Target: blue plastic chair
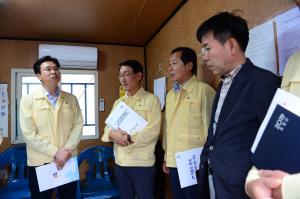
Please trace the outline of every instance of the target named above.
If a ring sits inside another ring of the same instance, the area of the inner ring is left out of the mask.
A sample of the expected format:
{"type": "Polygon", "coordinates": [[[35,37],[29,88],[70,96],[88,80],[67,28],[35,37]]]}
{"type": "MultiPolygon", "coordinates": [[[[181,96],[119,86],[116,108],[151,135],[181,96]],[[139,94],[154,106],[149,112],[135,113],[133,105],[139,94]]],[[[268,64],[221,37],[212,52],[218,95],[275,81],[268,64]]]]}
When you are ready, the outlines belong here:
{"type": "Polygon", "coordinates": [[[26,149],[26,145],[24,144],[18,144],[7,149],[7,150],[0,154],[0,168],[1,170],[5,170],[8,172],[8,176],[7,183],[4,183],[6,184],[0,186],[0,198],[3,199],[10,199],[19,198],[17,199],[26,198],[30,198],[30,194],[27,175],[27,166],[26,162],[27,158],[26,149]]]}
{"type": "Polygon", "coordinates": [[[88,148],[81,152],[78,156],[78,163],[80,168],[83,162],[88,162],[88,168],[85,174],[86,174],[85,178],[80,181],[80,186],[81,198],[96,198],[100,199],[101,198],[105,199],[110,198],[119,198],[120,195],[113,175],[113,171],[114,157],[112,148],[104,146],[93,146],[95,147],[88,148]]]}

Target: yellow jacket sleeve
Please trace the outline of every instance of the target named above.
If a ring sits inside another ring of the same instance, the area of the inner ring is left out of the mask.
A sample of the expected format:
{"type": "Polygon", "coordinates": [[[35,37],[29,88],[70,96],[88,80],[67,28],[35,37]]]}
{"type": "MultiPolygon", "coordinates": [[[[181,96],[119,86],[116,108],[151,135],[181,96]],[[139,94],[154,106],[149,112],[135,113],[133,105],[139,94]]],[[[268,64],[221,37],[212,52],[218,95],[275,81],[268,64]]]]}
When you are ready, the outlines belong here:
{"type": "Polygon", "coordinates": [[[284,177],[281,188],[282,188],[282,195],[284,199],[299,199],[300,197],[300,188],[299,190],[300,184],[300,173],[296,174],[290,175],[284,177]]]}
{"type": "Polygon", "coordinates": [[[58,149],[59,148],[49,142],[49,141],[38,134],[36,128],[32,115],[32,112],[30,100],[26,97],[22,97],[20,104],[20,115],[19,119],[21,128],[23,135],[23,137],[28,145],[35,150],[40,152],[41,153],[46,154],[51,157],[54,157],[58,149]]]}
{"type": "Polygon", "coordinates": [[[134,147],[141,147],[149,145],[149,143],[152,143],[157,141],[160,132],[161,116],[160,103],[158,99],[155,97],[153,97],[152,103],[148,104],[148,106],[152,107],[152,108],[147,119],[147,125],[145,128],[138,132],[132,132],[131,136],[134,143],[129,146],[134,147]]]}

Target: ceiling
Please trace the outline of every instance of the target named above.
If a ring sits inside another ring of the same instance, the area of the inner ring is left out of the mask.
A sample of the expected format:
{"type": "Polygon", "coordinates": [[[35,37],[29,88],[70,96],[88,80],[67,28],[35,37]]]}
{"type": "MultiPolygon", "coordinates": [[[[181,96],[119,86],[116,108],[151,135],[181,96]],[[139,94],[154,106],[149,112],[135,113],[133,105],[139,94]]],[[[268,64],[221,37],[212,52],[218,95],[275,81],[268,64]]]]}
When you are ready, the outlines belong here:
{"type": "Polygon", "coordinates": [[[187,0],[0,0],[0,39],[14,39],[37,40],[94,43],[140,46],[144,46],[155,34],[187,0]]]}

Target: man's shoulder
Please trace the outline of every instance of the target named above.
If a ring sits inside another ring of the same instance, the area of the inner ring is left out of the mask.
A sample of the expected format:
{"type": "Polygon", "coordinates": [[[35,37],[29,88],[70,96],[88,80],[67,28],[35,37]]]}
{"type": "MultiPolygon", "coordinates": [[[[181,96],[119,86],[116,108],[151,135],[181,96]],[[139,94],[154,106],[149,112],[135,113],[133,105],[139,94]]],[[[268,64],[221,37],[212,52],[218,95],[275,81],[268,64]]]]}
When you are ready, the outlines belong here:
{"type": "Polygon", "coordinates": [[[61,96],[65,99],[73,101],[77,101],[77,97],[73,94],[66,92],[62,90],[59,92],[61,92],[61,96]]]}
{"type": "Polygon", "coordinates": [[[280,83],[280,77],[276,75],[270,71],[262,68],[256,65],[255,65],[250,61],[251,62],[246,62],[248,63],[247,66],[242,66],[251,69],[247,71],[247,75],[252,79],[255,81],[260,82],[260,81],[265,82],[271,81],[275,83],[280,83]]]}
{"type": "Polygon", "coordinates": [[[39,89],[37,90],[23,96],[22,97],[23,102],[24,100],[28,100],[30,101],[37,98],[43,97],[43,93],[42,89],[39,89]]]}
{"type": "Polygon", "coordinates": [[[159,101],[158,97],[152,93],[149,92],[145,90],[145,92],[143,98],[148,101],[148,100],[152,102],[155,101],[159,101]]]}
{"type": "Polygon", "coordinates": [[[215,90],[213,88],[213,87],[208,84],[208,83],[201,81],[198,80],[195,84],[197,84],[195,85],[201,89],[215,90]]]}

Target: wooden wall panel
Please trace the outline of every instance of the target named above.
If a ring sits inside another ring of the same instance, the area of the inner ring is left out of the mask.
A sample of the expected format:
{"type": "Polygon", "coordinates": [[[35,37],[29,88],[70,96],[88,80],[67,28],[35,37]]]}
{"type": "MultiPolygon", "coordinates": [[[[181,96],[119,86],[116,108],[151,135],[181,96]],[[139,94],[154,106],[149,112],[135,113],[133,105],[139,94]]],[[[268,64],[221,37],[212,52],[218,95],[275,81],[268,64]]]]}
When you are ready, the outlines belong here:
{"type": "MultiPolygon", "coordinates": [[[[264,22],[282,12],[287,10],[295,5],[292,0],[229,0],[225,1],[221,0],[210,1],[198,0],[189,0],[151,41],[146,47],[146,56],[148,75],[147,81],[149,90],[152,91],[153,87],[153,80],[156,76],[159,63],[162,63],[164,70],[167,71],[169,55],[170,51],[176,47],[181,46],[187,46],[193,48],[199,54],[200,44],[196,38],[196,32],[200,24],[205,20],[216,13],[224,10],[231,11],[237,9],[242,11],[241,16],[245,18],[248,21],[249,29],[264,22]]],[[[200,58],[198,61],[198,78],[216,87],[218,79],[211,74],[202,64],[200,58]]],[[[168,79],[168,88],[171,88],[172,82],[168,79]]]]}
{"type": "MultiPolygon", "coordinates": [[[[119,92],[119,81],[117,77],[118,73],[118,64],[126,59],[136,59],[144,65],[144,49],[139,47],[118,46],[110,45],[94,45],[67,43],[52,43],[52,44],[75,45],[79,45],[97,47],[98,49],[98,54],[99,58],[98,65],[99,92],[98,97],[105,99],[105,112],[99,112],[99,130],[100,138],[93,140],[84,140],[80,142],[79,147],[80,151],[87,147],[102,144],[100,140],[104,127],[104,121],[111,109],[114,101],[118,98],[119,92]]],[[[38,47],[39,43],[46,43],[48,42],[31,41],[9,40],[0,40],[0,83],[8,83],[8,91],[9,99],[10,101],[11,85],[11,68],[25,68],[32,69],[32,66],[38,57],[38,47]]],[[[0,152],[1,152],[10,146],[10,141],[11,139],[10,132],[9,137],[4,139],[2,144],[0,147],[0,152]]],[[[9,133],[11,130],[10,121],[11,115],[9,113],[9,133]]]]}

